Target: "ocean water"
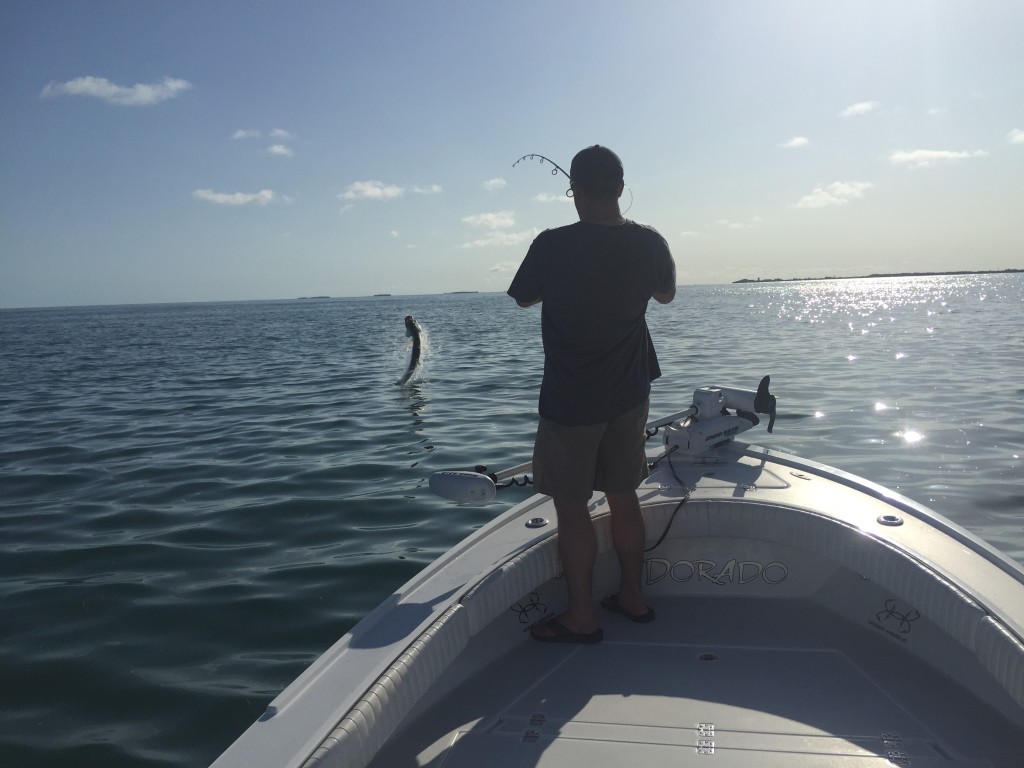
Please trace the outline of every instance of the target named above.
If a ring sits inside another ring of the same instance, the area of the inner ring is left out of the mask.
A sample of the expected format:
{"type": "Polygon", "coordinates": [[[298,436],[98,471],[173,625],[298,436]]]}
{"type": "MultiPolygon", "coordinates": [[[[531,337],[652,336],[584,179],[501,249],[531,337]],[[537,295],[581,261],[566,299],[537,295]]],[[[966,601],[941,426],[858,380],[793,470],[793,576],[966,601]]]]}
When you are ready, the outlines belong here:
{"type": "MultiPolygon", "coordinates": [[[[427,478],[433,470],[485,464],[498,469],[529,459],[542,361],[538,309],[522,310],[501,293],[435,296],[105,307],[0,311],[0,764],[7,766],[206,766],[262,712],[269,700],[375,605],[444,550],[527,494],[516,488],[486,507],[453,506],[428,494],[427,478]],[[410,385],[396,386],[411,354],[402,319],[413,314],[427,332],[423,368],[410,385]]],[[[769,373],[780,413],[773,435],[758,427],[742,439],[815,459],[874,480],[935,509],[1024,563],[1024,274],[1001,274],[681,287],[674,304],[650,308],[649,321],[665,375],[653,385],[651,417],[681,410],[699,385],[716,384],[752,388],[769,373]]]]}

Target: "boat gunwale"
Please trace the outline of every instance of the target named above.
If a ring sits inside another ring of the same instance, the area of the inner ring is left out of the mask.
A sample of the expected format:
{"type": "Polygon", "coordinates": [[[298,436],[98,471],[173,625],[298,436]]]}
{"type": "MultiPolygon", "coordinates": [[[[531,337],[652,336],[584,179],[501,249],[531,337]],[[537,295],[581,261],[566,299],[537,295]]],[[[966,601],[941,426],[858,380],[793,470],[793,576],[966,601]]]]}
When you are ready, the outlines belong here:
{"type": "Polygon", "coordinates": [[[884,486],[862,477],[842,470],[830,465],[761,446],[749,444],[739,444],[744,446],[743,454],[754,458],[769,457],[777,463],[792,468],[803,470],[812,469],[816,475],[867,495],[897,508],[928,524],[963,545],[1024,585],[1024,566],[969,530],[930,508],[884,486]]]}

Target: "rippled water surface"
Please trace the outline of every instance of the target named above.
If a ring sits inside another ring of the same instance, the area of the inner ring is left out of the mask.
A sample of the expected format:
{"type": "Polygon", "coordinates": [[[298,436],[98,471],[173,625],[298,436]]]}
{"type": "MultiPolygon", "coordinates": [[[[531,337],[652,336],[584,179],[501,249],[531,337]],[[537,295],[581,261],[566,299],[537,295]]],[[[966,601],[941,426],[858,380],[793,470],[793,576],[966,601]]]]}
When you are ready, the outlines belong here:
{"type": "MultiPolygon", "coordinates": [[[[520,310],[503,294],[0,311],[0,690],[0,764],[15,766],[204,766],[214,759],[307,664],[423,565],[524,494],[484,508],[452,507],[427,493],[426,478],[433,470],[484,463],[500,468],[529,458],[542,361],[538,309],[520,310]],[[402,319],[413,313],[428,332],[424,367],[410,386],[394,386],[410,357],[402,319]]],[[[1024,562],[1024,312],[1024,275],[961,276],[682,287],[674,305],[650,307],[649,320],[665,374],[653,387],[652,417],[687,407],[694,388],[708,383],[750,387],[770,373],[781,414],[774,434],[752,431],[743,437],[859,474],[923,502],[1024,562]]]]}

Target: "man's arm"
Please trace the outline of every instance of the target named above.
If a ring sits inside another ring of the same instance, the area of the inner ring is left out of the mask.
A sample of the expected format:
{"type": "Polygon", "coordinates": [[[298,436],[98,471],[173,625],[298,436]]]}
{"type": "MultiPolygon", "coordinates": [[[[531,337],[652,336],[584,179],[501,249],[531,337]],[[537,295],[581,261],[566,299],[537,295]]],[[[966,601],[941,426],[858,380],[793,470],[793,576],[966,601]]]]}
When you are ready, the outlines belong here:
{"type": "Polygon", "coordinates": [[[654,293],[653,297],[659,304],[668,304],[674,299],[676,292],[674,284],[669,292],[661,293],[654,293]]]}
{"type": "Polygon", "coordinates": [[[517,303],[519,307],[526,308],[541,303],[544,289],[546,272],[542,243],[547,231],[534,239],[507,292],[517,303]]]}
{"type": "Polygon", "coordinates": [[[676,292],[676,272],[674,260],[668,252],[666,244],[665,255],[670,266],[670,274],[667,278],[664,285],[660,286],[661,290],[656,290],[652,296],[659,304],[668,304],[674,299],[676,292]]]}

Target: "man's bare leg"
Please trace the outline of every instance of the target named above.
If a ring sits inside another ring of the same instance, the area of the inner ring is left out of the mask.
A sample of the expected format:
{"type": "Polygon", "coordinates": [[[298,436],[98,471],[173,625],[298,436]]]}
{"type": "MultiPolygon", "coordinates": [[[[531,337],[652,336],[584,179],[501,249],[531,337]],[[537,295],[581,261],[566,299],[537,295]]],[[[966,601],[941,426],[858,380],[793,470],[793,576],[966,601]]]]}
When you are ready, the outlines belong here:
{"type": "Polygon", "coordinates": [[[646,539],[644,522],[638,499],[635,492],[606,494],[611,513],[611,529],[613,544],[619,559],[621,575],[618,596],[619,605],[631,614],[640,615],[646,613],[648,607],[641,591],[641,580],[643,564],[643,551],[646,539]]]}
{"type": "Polygon", "coordinates": [[[597,540],[586,501],[579,502],[554,499],[558,520],[558,544],[568,595],[568,608],[558,619],[561,624],[574,633],[592,633],[599,627],[594,607],[592,591],[593,573],[597,550],[597,540]]]}

